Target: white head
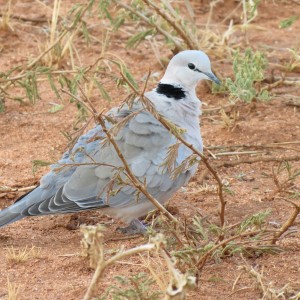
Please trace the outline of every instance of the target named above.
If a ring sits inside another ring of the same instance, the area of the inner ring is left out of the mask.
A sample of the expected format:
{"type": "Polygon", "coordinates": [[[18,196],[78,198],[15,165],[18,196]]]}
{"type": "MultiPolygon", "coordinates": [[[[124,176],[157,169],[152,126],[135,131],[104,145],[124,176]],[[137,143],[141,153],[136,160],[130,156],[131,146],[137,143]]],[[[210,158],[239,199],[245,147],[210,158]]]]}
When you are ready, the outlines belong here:
{"type": "Polygon", "coordinates": [[[210,61],[208,57],[204,52],[196,50],[187,50],[179,53],[174,56],[169,63],[165,73],[163,77],[160,82],[164,84],[180,85],[184,87],[189,90],[194,89],[199,81],[205,79],[211,80],[218,84],[220,83],[217,77],[212,73],[211,69],[211,65],[210,61]]]}

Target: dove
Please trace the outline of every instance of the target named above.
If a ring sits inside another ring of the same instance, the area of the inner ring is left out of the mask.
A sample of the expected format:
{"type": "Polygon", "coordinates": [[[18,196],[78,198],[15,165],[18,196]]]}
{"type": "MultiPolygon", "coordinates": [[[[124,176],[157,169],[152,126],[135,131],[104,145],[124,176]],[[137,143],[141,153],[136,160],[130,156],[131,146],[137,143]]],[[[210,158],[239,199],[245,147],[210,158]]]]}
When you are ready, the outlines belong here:
{"type": "MultiPolygon", "coordinates": [[[[25,217],[57,214],[76,213],[80,211],[99,209],[103,214],[120,219],[128,225],[126,232],[143,232],[146,228],[138,219],[155,208],[153,204],[129,182],[124,173],[123,164],[114,147],[105,138],[105,134],[101,125],[97,125],[79,138],[73,148],[63,154],[62,158],[55,164],[51,166],[50,172],[43,176],[38,187],[23,196],[10,206],[0,211],[0,227],[17,221],[25,217]]],[[[198,162],[174,176],[169,168],[163,167],[171,146],[177,143],[177,140],[144,106],[138,97],[132,105],[124,104],[108,111],[105,125],[109,131],[114,125],[107,120],[111,118],[120,121],[128,116],[128,120],[124,125],[113,137],[135,177],[142,182],[146,184],[147,190],[156,200],[163,204],[173,196],[182,186],[186,185],[197,169],[198,162]]],[[[162,78],[154,89],[144,94],[158,113],[166,119],[184,130],[182,136],[187,142],[202,152],[203,146],[199,122],[201,101],[196,97],[196,86],[202,80],[209,80],[220,83],[217,77],[213,74],[209,57],[203,51],[193,50],[185,50],[175,55],[170,61],[162,78]]],[[[186,159],[192,155],[192,150],[180,143],[174,163],[174,168],[178,167],[186,159]]]]}

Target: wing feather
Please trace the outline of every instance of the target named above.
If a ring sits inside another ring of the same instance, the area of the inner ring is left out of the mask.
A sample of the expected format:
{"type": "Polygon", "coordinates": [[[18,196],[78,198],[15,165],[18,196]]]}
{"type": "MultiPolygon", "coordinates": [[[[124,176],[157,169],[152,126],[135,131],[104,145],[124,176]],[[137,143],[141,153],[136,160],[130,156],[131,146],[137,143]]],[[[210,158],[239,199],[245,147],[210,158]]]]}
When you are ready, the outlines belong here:
{"type": "MultiPolygon", "coordinates": [[[[21,211],[22,215],[32,215],[76,212],[87,209],[104,208],[108,206],[112,208],[120,208],[134,205],[138,194],[140,201],[148,201],[145,196],[137,192],[133,186],[120,186],[118,182],[113,182],[117,171],[123,180],[127,177],[122,172],[123,165],[113,146],[107,142],[102,142],[104,135],[100,124],[86,134],[80,137],[71,151],[66,152],[58,163],[51,166],[51,172],[43,177],[38,192],[35,192],[35,198],[30,198],[30,194],[22,199],[16,210],[21,211]],[[105,166],[100,164],[110,164],[105,166]],[[95,165],[86,165],[93,163],[95,165]]],[[[171,135],[167,129],[163,127],[155,117],[146,111],[142,111],[129,120],[127,124],[120,130],[115,139],[134,175],[142,182],[146,180],[149,192],[155,197],[162,202],[169,198],[194,172],[194,167],[190,173],[182,174],[174,180],[170,178],[170,174],[161,166],[166,157],[169,146],[176,142],[175,137],[171,135]]],[[[126,104],[120,109],[110,110],[109,115],[118,120],[128,116],[131,112],[142,109],[140,102],[135,102],[131,109],[126,104]]],[[[190,150],[180,145],[177,161],[177,166],[190,154],[190,150]]],[[[11,209],[13,218],[17,217],[16,212],[11,209]]],[[[107,122],[107,128],[113,126],[107,122]]]]}

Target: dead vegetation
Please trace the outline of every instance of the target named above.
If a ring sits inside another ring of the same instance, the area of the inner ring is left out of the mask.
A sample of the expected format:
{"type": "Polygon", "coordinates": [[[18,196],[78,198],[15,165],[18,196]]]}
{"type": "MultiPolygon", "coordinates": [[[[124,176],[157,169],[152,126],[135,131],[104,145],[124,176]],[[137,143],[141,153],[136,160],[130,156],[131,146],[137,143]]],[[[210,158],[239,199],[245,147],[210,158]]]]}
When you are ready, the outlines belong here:
{"type": "Polygon", "coordinates": [[[30,249],[26,246],[25,248],[19,248],[17,249],[12,246],[13,247],[7,248],[6,257],[6,259],[11,263],[20,263],[28,261],[31,257],[32,258],[38,257],[41,249],[34,246],[33,245],[30,249]]]}

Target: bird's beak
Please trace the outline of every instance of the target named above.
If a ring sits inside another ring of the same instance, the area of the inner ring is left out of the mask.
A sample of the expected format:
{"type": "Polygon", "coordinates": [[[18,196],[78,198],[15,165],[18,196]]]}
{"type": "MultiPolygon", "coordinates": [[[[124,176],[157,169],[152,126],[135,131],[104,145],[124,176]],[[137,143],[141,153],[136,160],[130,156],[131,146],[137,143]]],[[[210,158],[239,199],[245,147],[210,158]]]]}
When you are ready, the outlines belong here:
{"type": "Polygon", "coordinates": [[[219,85],[221,84],[221,81],[211,72],[204,72],[206,73],[202,72],[207,76],[208,76],[208,78],[214,82],[219,85]]]}

